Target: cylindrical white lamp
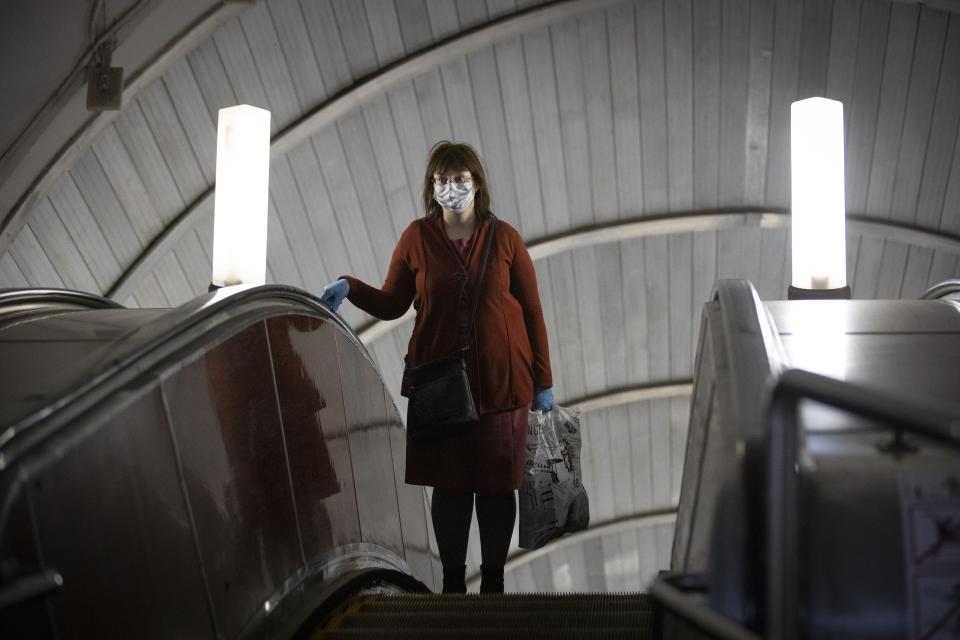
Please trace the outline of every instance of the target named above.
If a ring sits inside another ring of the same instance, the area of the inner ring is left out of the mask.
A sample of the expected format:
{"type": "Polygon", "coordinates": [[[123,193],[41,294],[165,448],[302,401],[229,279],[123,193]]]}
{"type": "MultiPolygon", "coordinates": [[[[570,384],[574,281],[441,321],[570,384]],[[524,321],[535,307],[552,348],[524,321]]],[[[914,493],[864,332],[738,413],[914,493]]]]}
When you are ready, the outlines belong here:
{"type": "Polygon", "coordinates": [[[850,290],[846,282],[843,106],[841,102],[819,97],[794,102],[791,107],[792,282],[787,295],[791,299],[816,298],[850,298],[850,290]]]}
{"type": "Polygon", "coordinates": [[[242,284],[262,285],[265,281],[268,214],[268,195],[270,152],[270,111],[247,105],[219,109],[218,124],[215,198],[212,287],[242,284]]]}

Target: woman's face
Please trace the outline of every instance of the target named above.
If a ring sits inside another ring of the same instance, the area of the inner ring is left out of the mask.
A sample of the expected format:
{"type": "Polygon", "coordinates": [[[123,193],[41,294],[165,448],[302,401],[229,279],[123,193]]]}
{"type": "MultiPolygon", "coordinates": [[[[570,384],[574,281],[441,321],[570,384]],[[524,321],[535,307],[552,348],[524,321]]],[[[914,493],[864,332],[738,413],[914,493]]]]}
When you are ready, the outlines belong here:
{"type": "Polygon", "coordinates": [[[475,186],[470,172],[465,170],[451,170],[441,173],[434,173],[433,177],[434,193],[434,199],[445,209],[457,213],[469,212],[475,193],[475,186]]]}

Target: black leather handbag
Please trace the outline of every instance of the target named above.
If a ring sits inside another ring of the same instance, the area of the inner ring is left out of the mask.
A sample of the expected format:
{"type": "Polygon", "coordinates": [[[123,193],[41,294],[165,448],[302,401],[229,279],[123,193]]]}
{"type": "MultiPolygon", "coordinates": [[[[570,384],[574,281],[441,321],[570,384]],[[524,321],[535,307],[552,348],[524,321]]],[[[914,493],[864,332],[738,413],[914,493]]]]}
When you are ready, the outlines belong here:
{"type": "Polygon", "coordinates": [[[473,398],[467,373],[466,358],[492,242],[496,218],[491,217],[477,283],[474,290],[470,317],[462,338],[463,346],[456,354],[437,359],[414,367],[405,366],[401,387],[401,395],[408,398],[407,423],[408,437],[415,440],[435,439],[455,434],[467,424],[478,421],[479,417],[473,398]]]}

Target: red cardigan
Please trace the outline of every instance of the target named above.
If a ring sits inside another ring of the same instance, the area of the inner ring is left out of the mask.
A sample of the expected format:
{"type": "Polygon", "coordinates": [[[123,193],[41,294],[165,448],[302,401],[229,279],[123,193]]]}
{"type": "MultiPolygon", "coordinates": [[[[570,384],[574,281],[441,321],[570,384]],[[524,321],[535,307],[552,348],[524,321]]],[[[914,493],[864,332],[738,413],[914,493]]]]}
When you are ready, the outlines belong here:
{"type": "MultiPolygon", "coordinates": [[[[481,414],[517,408],[532,402],[534,388],[553,387],[547,338],[534,267],[522,238],[515,228],[498,218],[476,318],[476,324],[467,358],[468,372],[475,401],[481,414]]],[[[489,221],[476,229],[467,263],[467,283],[462,287],[463,265],[455,247],[449,240],[440,217],[416,219],[406,228],[394,250],[383,289],[377,289],[352,276],[342,275],[350,284],[349,300],[359,308],[384,321],[403,316],[412,302],[417,312],[406,360],[412,367],[454,353],[459,349],[457,327],[459,317],[468,317],[473,289],[480,267],[489,221]]]]}

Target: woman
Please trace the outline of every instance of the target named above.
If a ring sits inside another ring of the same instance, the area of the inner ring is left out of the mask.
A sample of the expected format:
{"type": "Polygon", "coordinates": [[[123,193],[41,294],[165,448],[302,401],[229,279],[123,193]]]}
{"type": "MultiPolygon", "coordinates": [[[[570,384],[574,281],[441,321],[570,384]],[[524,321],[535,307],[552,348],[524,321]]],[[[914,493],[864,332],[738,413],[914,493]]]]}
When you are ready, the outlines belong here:
{"type": "MultiPolygon", "coordinates": [[[[469,529],[475,501],[481,540],[482,564],[481,592],[503,592],[503,570],[516,516],[515,491],[521,486],[525,455],[528,411],[553,409],[552,382],[547,339],[533,264],[520,234],[507,223],[497,220],[467,358],[468,376],[480,420],[443,438],[425,441],[407,439],[406,483],[434,487],[431,511],[444,574],[443,592],[465,593],[465,563],[469,529]]],[[[434,146],[428,158],[422,192],[425,216],[408,225],[394,250],[384,286],[380,290],[346,274],[325,287],[320,299],[335,311],[345,297],[365,312],[384,320],[402,317],[412,302],[418,311],[405,362],[411,367],[456,353],[459,346],[458,323],[467,320],[492,215],[485,170],[471,145],[443,141],[434,146]]]]}

